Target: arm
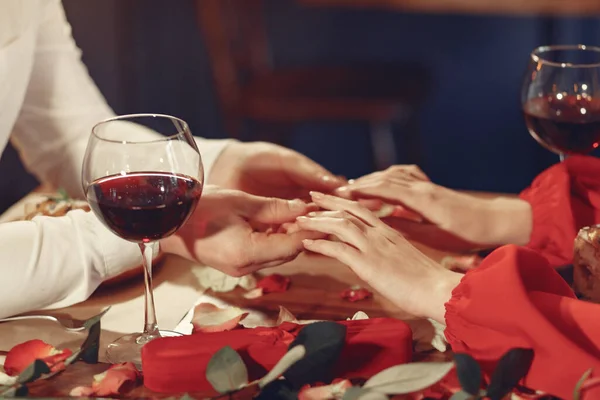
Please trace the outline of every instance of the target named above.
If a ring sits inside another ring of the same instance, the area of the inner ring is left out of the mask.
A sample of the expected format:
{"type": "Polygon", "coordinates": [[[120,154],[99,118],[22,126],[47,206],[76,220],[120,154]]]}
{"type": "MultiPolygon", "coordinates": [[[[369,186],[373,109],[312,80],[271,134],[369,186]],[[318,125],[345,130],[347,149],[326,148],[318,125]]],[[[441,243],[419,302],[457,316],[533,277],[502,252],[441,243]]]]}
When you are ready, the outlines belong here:
{"type": "Polygon", "coordinates": [[[36,217],[31,221],[13,222],[0,224],[0,310],[0,318],[36,309],[64,307],[85,300],[103,280],[116,276],[129,266],[139,265],[141,261],[139,249],[136,244],[124,242],[106,229],[93,214],[82,211],[74,211],[63,217],[36,217]]]}
{"type": "Polygon", "coordinates": [[[600,159],[587,156],[571,156],[563,162],[551,167],[542,173],[533,181],[532,185],[521,193],[520,197],[531,205],[533,217],[533,229],[527,247],[537,251],[544,255],[552,266],[561,266],[571,263],[573,258],[573,244],[578,232],[582,227],[600,223],[600,159]]]}
{"type": "MultiPolygon", "coordinates": [[[[92,80],[80,58],[80,52],[74,41],[60,1],[52,0],[47,6],[38,29],[34,63],[27,92],[11,138],[19,152],[26,167],[38,177],[42,182],[66,189],[71,196],[82,197],[81,178],[81,167],[89,135],[94,124],[114,115],[92,80]]],[[[209,140],[197,138],[198,145],[202,155],[207,177],[215,160],[229,141],[209,140]]]]}
{"type": "MultiPolygon", "coordinates": [[[[592,317],[600,312],[600,305],[577,300],[566,283],[549,265],[545,259],[533,251],[513,246],[507,246],[496,251],[486,258],[481,266],[467,274],[453,291],[451,299],[446,305],[446,336],[455,352],[466,352],[481,360],[496,360],[507,350],[514,347],[532,348],[536,355],[525,383],[529,387],[566,398],[570,398],[577,381],[588,368],[595,368],[593,376],[597,376],[600,366],[600,324],[597,319],[592,317]]],[[[595,398],[600,392],[586,393],[586,398],[595,398]]]]}

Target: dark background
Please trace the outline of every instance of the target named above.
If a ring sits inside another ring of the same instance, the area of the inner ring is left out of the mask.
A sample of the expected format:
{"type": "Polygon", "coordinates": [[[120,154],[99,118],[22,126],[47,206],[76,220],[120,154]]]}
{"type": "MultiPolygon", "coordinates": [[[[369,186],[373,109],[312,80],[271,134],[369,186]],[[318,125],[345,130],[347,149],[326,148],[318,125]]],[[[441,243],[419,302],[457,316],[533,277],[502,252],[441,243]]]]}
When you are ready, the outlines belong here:
{"type": "MultiPolygon", "coordinates": [[[[556,161],[557,157],[538,146],[526,131],[519,107],[520,83],[529,52],[538,44],[571,43],[599,44],[600,20],[593,18],[563,18],[550,20],[542,18],[407,14],[381,10],[304,8],[290,0],[270,0],[267,7],[269,36],[276,65],[340,64],[370,61],[416,61],[426,66],[434,81],[420,119],[426,160],[422,168],[434,181],[447,186],[464,189],[513,192],[523,189],[538,172],[556,161]]],[[[188,121],[195,135],[213,138],[227,137],[221,126],[207,55],[195,21],[192,0],[63,0],[77,41],[83,52],[83,58],[96,82],[117,113],[156,112],[176,115],[188,121]]],[[[356,124],[315,124],[307,123],[294,130],[292,146],[339,174],[353,178],[372,171],[367,126],[356,124]]],[[[21,173],[14,174],[16,155],[8,150],[0,163],[4,172],[1,184],[3,208],[34,187],[35,182],[21,173]]]]}

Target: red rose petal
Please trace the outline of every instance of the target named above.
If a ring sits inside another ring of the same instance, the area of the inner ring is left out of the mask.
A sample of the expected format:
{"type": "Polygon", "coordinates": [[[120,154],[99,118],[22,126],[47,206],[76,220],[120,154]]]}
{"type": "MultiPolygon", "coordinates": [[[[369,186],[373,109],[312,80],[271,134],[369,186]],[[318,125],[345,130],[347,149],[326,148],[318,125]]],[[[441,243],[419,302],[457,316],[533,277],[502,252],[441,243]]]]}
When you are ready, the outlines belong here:
{"type": "Polygon", "coordinates": [[[352,287],[344,290],[341,294],[342,299],[352,302],[360,301],[361,300],[368,299],[372,297],[372,292],[364,288],[360,287],[352,287]]]}
{"type": "Polygon", "coordinates": [[[52,373],[64,368],[64,360],[69,357],[73,352],[69,349],[60,350],[38,339],[24,342],[12,348],[8,353],[5,360],[4,367],[7,374],[13,376],[20,374],[26,368],[30,365],[37,359],[43,360],[51,368],[52,373]]]}
{"type": "Polygon", "coordinates": [[[112,365],[108,370],[101,374],[95,375],[92,387],[96,396],[102,396],[117,395],[132,389],[134,385],[136,385],[140,377],[140,373],[132,362],[127,362],[125,363],[112,365]]]}
{"type": "Polygon", "coordinates": [[[278,274],[273,274],[265,277],[260,280],[257,284],[257,288],[261,288],[264,294],[275,293],[279,293],[286,292],[289,288],[291,281],[289,277],[278,274]]]}
{"type": "Polygon", "coordinates": [[[241,320],[249,314],[236,307],[231,307],[223,309],[209,303],[200,303],[194,309],[194,315],[192,319],[193,333],[206,332],[219,332],[232,330],[238,327],[241,320]]]}
{"type": "Polygon", "coordinates": [[[352,386],[351,382],[347,380],[340,380],[337,382],[335,382],[329,385],[324,386],[321,384],[316,384],[312,386],[304,385],[306,386],[302,387],[298,395],[298,400],[321,400],[326,399],[341,398],[346,390],[348,388],[352,386]]]}

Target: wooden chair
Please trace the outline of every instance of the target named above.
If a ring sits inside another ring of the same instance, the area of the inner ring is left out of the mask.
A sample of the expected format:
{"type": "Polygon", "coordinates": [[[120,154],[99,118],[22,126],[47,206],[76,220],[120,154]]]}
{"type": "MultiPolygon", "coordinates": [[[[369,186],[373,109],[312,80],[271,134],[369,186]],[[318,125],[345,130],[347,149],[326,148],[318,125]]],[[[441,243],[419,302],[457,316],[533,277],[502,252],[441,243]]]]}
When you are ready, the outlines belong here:
{"type": "Polygon", "coordinates": [[[268,135],[273,142],[284,142],[290,125],[309,121],[363,121],[369,124],[376,168],[381,169],[397,162],[393,129],[397,127],[404,153],[403,162],[421,163],[422,157],[416,121],[416,115],[426,90],[427,77],[425,71],[417,66],[399,65],[370,65],[351,67],[320,66],[292,68],[272,68],[264,19],[263,0],[196,0],[197,20],[209,54],[217,94],[222,112],[225,130],[233,137],[241,137],[247,122],[252,122],[263,136],[268,135]]]}

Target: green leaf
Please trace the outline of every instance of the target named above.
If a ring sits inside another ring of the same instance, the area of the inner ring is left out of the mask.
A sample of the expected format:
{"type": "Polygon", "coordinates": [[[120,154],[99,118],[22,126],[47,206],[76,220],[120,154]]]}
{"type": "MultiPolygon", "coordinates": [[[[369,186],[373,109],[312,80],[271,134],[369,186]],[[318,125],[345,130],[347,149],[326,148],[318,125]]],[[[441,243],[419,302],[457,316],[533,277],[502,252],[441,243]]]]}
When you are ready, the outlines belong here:
{"type": "Polygon", "coordinates": [[[185,394],[181,397],[180,396],[179,400],[196,400],[188,394],[187,393],[185,394]]]}
{"type": "Polygon", "coordinates": [[[50,369],[46,363],[41,360],[37,359],[20,373],[17,379],[17,384],[24,384],[35,381],[43,375],[49,373],[50,369]]]}
{"type": "Polygon", "coordinates": [[[16,395],[17,388],[14,386],[4,386],[0,387],[0,398],[11,397],[15,397],[16,395]]]}
{"type": "Polygon", "coordinates": [[[100,342],[101,322],[99,318],[98,319],[94,319],[93,324],[90,325],[88,335],[83,343],[80,348],[80,359],[86,363],[90,364],[94,364],[98,363],[100,342]]]}
{"type": "Polygon", "coordinates": [[[576,384],[573,393],[573,400],[580,400],[581,396],[581,388],[585,382],[591,375],[593,371],[593,368],[591,368],[586,371],[583,374],[576,384]]]}
{"type": "Polygon", "coordinates": [[[467,354],[461,353],[456,353],[454,356],[454,360],[456,367],[458,379],[463,390],[470,395],[477,395],[481,386],[482,375],[480,367],[476,360],[467,354]]]}
{"type": "Polygon", "coordinates": [[[354,387],[354,386],[347,389],[344,393],[342,400],[388,400],[388,396],[382,393],[373,391],[359,387],[354,387]]]}
{"type": "Polygon", "coordinates": [[[248,383],[248,371],[241,357],[234,349],[229,346],[225,346],[212,356],[206,368],[206,377],[216,391],[220,393],[226,393],[230,391],[238,389],[248,383]]]}
{"type": "Polygon", "coordinates": [[[287,381],[291,383],[293,389],[298,390],[304,385],[319,382],[329,383],[333,378],[333,369],[339,358],[345,342],[346,332],[346,326],[337,323],[321,321],[304,326],[299,332],[295,340],[290,344],[289,349],[291,349],[298,345],[303,345],[306,349],[306,355],[295,363],[283,374],[287,381]]]}
{"type": "Polygon", "coordinates": [[[390,395],[395,394],[403,394],[410,393],[424,389],[436,383],[446,376],[453,366],[453,362],[418,362],[398,365],[388,368],[371,377],[362,387],[390,395]]]}
{"type": "Polygon", "coordinates": [[[294,364],[305,356],[306,352],[306,348],[302,345],[297,345],[288,351],[266,375],[260,380],[258,384],[260,388],[264,387],[276,379],[277,379],[283,374],[294,364]]]}
{"type": "MultiPolygon", "coordinates": [[[[455,393],[451,396],[450,400],[469,400],[474,398],[473,395],[461,390],[461,391],[455,393]]],[[[475,398],[480,398],[478,397],[477,397],[475,398]]]]}
{"type": "Polygon", "coordinates": [[[492,375],[487,391],[487,396],[492,400],[500,400],[509,393],[518,383],[521,379],[527,375],[533,361],[534,353],[532,349],[518,348],[514,348],[505,353],[499,361],[492,375]]]}
{"type": "Polygon", "coordinates": [[[112,308],[110,306],[108,307],[98,314],[84,321],[83,325],[86,329],[90,330],[96,323],[100,321],[103,316],[112,308]]]}

